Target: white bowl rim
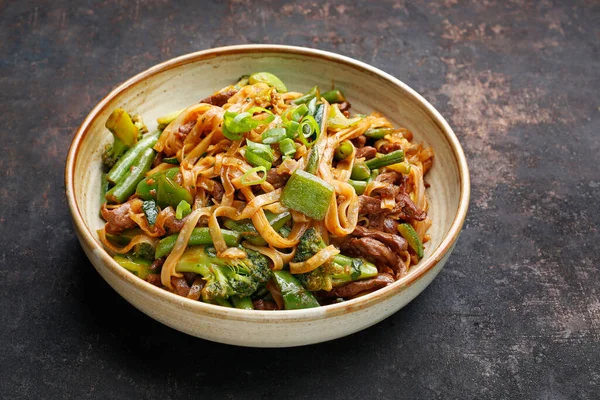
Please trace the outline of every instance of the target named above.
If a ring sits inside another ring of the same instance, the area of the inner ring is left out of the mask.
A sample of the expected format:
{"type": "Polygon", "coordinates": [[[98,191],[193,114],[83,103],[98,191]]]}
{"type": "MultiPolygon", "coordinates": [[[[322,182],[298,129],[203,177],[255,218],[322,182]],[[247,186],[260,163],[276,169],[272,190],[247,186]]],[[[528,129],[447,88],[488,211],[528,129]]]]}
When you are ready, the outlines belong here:
{"type": "Polygon", "coordinates": [[[304,322],[342,315],[361,310],[398,294],[418,280],[435,267],[452,248],[458,237],[467,215],[470,193],[470,180],[467,162],[462,148],[450,125],[431,104],[409,86],[391,75],[363,62],[331,52],[303,47],[272,44],[250,44],[219,47],[186,54],[160,63],[134,76],[115,88],[96,105],[78,128],[69,150],[65,168],[65,186],[67,201],[75,228],[80,239],[99,257],[110,272],[141,290],[164,301],[198,314],[239,321],[272,323],[287,322],[304,322]],[[135,276],[120,266],[94,237],[93,233],[85,223],[76,201],[74,193],[74,170],[79,148],[87,133],[92,122],[113,98],[130,87],[153,75],[185,64],[214,58],[224,55],[252,53],[278,54],[295,54],[343,64],[360,72],[377,76],[400,88],[430,116],[444,134],[453,152],[457,164],[459,175],[460,194],[457,212],[447,234],[434,252],[424,259],[404,277],[390,285],[358,298],[335,304],[311,309],[273,311],[245,310],[222,307],[188,299],[157,287],[135,276]]]}

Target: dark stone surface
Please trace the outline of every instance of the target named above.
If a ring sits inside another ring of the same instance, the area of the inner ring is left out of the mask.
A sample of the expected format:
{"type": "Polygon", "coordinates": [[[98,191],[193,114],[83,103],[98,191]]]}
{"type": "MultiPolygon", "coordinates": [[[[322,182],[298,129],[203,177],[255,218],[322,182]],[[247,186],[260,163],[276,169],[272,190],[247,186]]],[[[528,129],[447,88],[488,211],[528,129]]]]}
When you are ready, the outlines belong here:
{"type": "Polygon", "coordinates": [[[474,398],[598,398],[600,391],[600,293],[599,250],[600,172],[597,155],[600,151],[600,4],[594,1],[520,1],[364,2],[359,7],[339,2],[208,2],[128,1],[69,2],[59,1],[0,1],[0,176],[0,234],[3,242],[0,251],[0,398],[174,398],[197,397],[232,398],[474,398]],[[97,102],[116,84],[156,63],[181,54],[217,46],[241,43],[281,43],[321,48],[363,60],[398,77],[423,94],[447,117],[463,144],[472,170],[473,192],[469,217],[454,253],[443,272],[424,293],[403,310],[374,327],[341,340],[303,348],[276,350],[245,349],[201,341],[160,325],[128,305],[94,271],[75,238],[64,199],[63,168],[68,146],[79,123],[97,102]]]}

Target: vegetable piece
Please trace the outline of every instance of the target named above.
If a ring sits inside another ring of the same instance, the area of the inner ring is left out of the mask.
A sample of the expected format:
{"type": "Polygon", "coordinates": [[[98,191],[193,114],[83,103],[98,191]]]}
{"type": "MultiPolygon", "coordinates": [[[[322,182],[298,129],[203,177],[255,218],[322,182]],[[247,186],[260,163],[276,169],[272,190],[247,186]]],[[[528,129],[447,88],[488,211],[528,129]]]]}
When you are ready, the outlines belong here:
{"type": "Polygon", "coordinates": [[[318,149],[313,147],[310,152],[306,167],[305,166],[305,171],[311,173],[311,174],[315,174],[318,168],[319,158],[319,156],[318,149]]]}
{"type": "Polygon", "coordinates": [[[139,131],[132,120],[129,114],[122,108],[116,108],[111,114],[107,120],[105,126],[115,137],[120,139],[127,147],[130,147],[137,143],[138,139],[139,131]]]}
{"type": "MultiPolygon", "coordinates": [[[[378,271],[375,265],[360,258],[353,258],[338,254],[333,258],[332,262],[323,265],[308,273],[295,275],[296,278],[309,290],[313,291],[324,290],[328,291],[335,287],[343,285],[349,282],[365,279],[377,276],[378,271]]],[[[293,261],[298,262],[306,261],[327,246],[315,228],[309,228],[300,239],[293,261]]]]}
{"type": "Polygon", "coordinates": [[[247,296],[244,297],[234,296],[230,299],[234,307],[240,309],[253,310],[254,308],[251,298],[247,296]]]}
{"type": "Polygon", "coordinates": [[[182,110],[175,111],[161,117],[157,118],[157,122],[159,126],[159,130],[162,125],[163,129],[165,127],[178,117],[185,109],[180,109],[182,110]]]}
{"type": "Polygon", "coordinates": [[[274,271],[273,276],[274,282],[277,288],[280,292],[283,300],[284,306],[286,310],[302,309],[319,307],[320,305],[312,293],[305,289],[296,278],[287,271],[280,270],[282,271],[274,271]]]}
{"type": "Polygon", "coordinates": [[[278,77],[271,73],[267,72],[258,72],[250,75],[249,80],[249,84],[255,84],[260,82],[265,83],[275,88],[279,93],[284,93],[288,91],[285,85],[278,77]]]}
{"type": "Polygon", "coordinates": [[[179,220],[183,219],[186,216],[191,213],[191,206],[187,201],[183,200],[177,205],[176,210],[176,218],[179,220]]]}
{"type": "Polygon", "coordinates": [[[197,246],[188,249],[184,252],[176,267],[176,272],[193,272],[201,275],[206,282],[202,290],[202,299],[207,302],[238,296],[243,297],[251,295],[271,278],[271,271],[266,257],[255,251],[244,249],[247,254],[247,258],[239,259],[220,259],[209,249],[203,246],[197,246]]]}
{"type": "Polygon", "coordinates": [[[241,178],[241,184],[244,186],[250,186],[260,184],[266,181],[267,176],[266,169],[264,166],[258,166],[247,171],[241,178]],[[259,176],[259,178],[253,181],[248,181],[248,177],[255,173],[263,173],[262,177],[259,176]]]}
{"type": "Polygon", "coordinates": [[[351,172],[351,179],[356,180],[366,180],[370,178],[371,172],[369,168],[365,163],[361,162],[356,162],[353,166],[351,172]]]}
{"type": "MultiPolygon", "coordinates": [[[[208,227],[201,227],[199,228],[194,228],[188,242],[188,246],[205,245],[214,245],[208,227]]],[[[175,245],[178,235],[179,234],[173,234],[160,240],[155,250],[154,257],[156,259],[160,258],[169,254],[175,245]]],[[[239,245],[241,238],[240,233],[230,230],[222,229],[221,232],[222,233],[227,246],[231,247],[239,245]]]]}
{"type": "Polygon", "coordinates": [[[141,180],[138,184],[135,191],[137,196],[145,200],[155,200],[160,207],[166,207],[171,206],[175,208],[182,201],[192,204],[193,199],[192,195],[184,188],[179,185],[175,180],[179,171],[178,167],[165,170],[161,171],[146,178],[141,180]]]}
{"type": "MultiPolygon", "coordinates": [[[[289,117],[289,120],[299,122],[307,115],[309,111],[307,106],[306,104],[302,104],[284,115],[285,118],[289,117]]],[[[290,122],[285,120],[284,120],[284,122],[290,122]]]]}
{"type": "Polygon", "coordinates": [[[391,152],[380,157],[373,158],[365,162],[365,165],[371,169],[376,169],[384,167],[390,165],[402,162],[404,159],[404,150],[397,150],[392,152],[391,152]]]}
{"type": "Polygon", "coordinates": [[[313,116],[307,116],[303,118],[298,130],[298,135],[301,141],[306,147],[310,147],[314,145],[319,137],[320,133],[320,129],[319,125],[316,121],[313,116]]]}
{"type": "Polygon", "coordinates": [[[144,233],[140,228],[134,228],[130,229],[127,229],[116,235],[111,234],[107,232],[105,234],[107,239],[111,242],[118,245],[124,246],[128,244],[134,237],[144,233]]]}
{"type": "Polygon", "coordinates": [[[369,182],[358,180],[349,179],[348,182],[354,189],[357,195],[362,195],[364,192],[368,183],[369,182]]]}
{"type": "Polygon", "coordinates": [[[273,151],[270,145],[259,143],[253,142],[247,139],[247,146],[245,150],[245,157],[247,161],[255,167],[262,166],[267,170],[271,168],[274,157],[273,151]]]}
{"type": "MultiPolygon", "coordinates": [[[[224,222],[224,226],[232,231],[239,232],[244,239],[257,246],[264,246],[268,244],[260,235],[250,219],[246,219],[237,221],[229,219],[224,222]]],[[[264,212],[266,217],[273,229],[277,232],[281,231],[285,224],[291,220],[291,214],[287,211],[277,214],[267,211],[264,212]]]]}
{"type": "Polygon", "coordinates": [[[314,113],[313,114],[314,118],[321,130],[323,129],[324,115],[324,104],[318,104],[320,105],[316,105],[316,109],[314,113]]]}
{"type": "Polygon", "coordinates": [[[377,140],[381,139],[387,135],[392,133],[396,130],[394,128],[386,127],[383,127],[379,128],[372,128],[365,131],[364,135],[369,138],[377,140]]]}
{"type": "Polygon", "coordinates": [[[279,142],[283,139],[286,138],[286,129],[282,127],[278,127],[276,128],[272,128],[262,133],[262,143],[266,144],[270,144],[279,142]]]}
{"type": "Polygon", "coordinates": [[[409,174],[411,169],[411,164],[406,160],[402,161],[402,162],[390,165],[387,166],[387,168],[401,173],[405,175],[409,174]]]}
{"type": "Polygon", "coordinates": [[[362,118],[357,116],[349,119],[340,111],[337,104],[331,104],[328,122],[328,126],[335,129],[341,129],[349,127],[359,122],[362,118]]]}
{"type": "Polygon", "coordinates": [[[334,156],[336,160],[340,161],[345,159],[352,154],[353,148],[353,146],[350,141],[346,140],[339,144],[338,146],[335,150],[334,156]]]}
{"type": "Polygon", "coordinates": [[[105,197],[109,202],[121,204],[136,191],[136,185],[144,179],[146,172],[150,169],[156,153],[150,148],[146,148],[132,166],[131,171],[127,176],[116,185],[108,191],[105,197]]]}
{"type": "Polygon", "coordinates": [[[293,140],[288,138],[285,138],[279,142],[279,145],[281,153],[288,157],[289,157],[293,156],[296,152],[296,148],[293,140]]]}
{"type": "Polygon", "coordinates": [[[160,175],[157,179],[156,200],[157,204],[163,208],[169,206],[176,207],[183,201],[191,204],[193,201],[193,197],[190,192],[178,184],[175,180],[170,178],[166,175],[160,175]]]}
{"type": "Polygon", "coordinates": [[[145,259],[137,257],[127,257],[120,255],[115,255],[114,260],[123,267],[134,274],[140,278],[145,280],[152,271],[150,270],[151,262],[145,259]]]}
{"type": "Polygon", "coordinates": [[[333,186],[320,178],[303,170],[295,170],[292,174],[284,188],[281,198],[282,203],[287,207],[302,213],[309,217],[319,221],[323,220],[331,202],[333,197],[333,186]]]}
{"type": "Polygon", "coordinates": [[[399,224],[397,228],[402,237],[406,239],[408,244],[415,252],[419,258],[422,258],[424,254],[424,248],[422,243],[413,227],[408,223],[402,223],[404,224],[399,224]]]}
{"type": "Polygon", "coordinates": [[[273,121],[275,117],[272,112],[262,107],[253,107],[245,112],[239,113],[230,111],[226,111],[223,117],[222,133],[225,137],[231,140],[238,140],[242,138],[243,134],[262,125],[267,124],[273,121]],[[263,119],[256,119],[252,116],[256,113],[262,114],[265,113],[269,115],[263,119]]]}
{"type": "Polygon", "coordinates": [[[142,208],[147,219],[149,225],[153,226],[156,222],[156,218],[157,218],[159,212],[157,208],[156,204],[154,200],[147,200],[142,203],[142,208]]]}
{"type": "Polygon", "coordinates": [[[115,137],[113,143],[106,146],[102,155],[102,163],[108,167],[112,168],[120,158],[129,148],[128,146],[124,144],[121,140],[115,137]]]}
{"type": "Polygon", "coordinates": [[[290,121],[286,123],[285,124],[286,134],[287,138],[293,139],[297,136],[300,125],[298,122],[294,121],[290,121]]]}
{"type": "Polygon", "coordinates": [[[179,168],[173,168],[161,171],[154,174],[141,181],[136,188],[136,195],[144,200],[156,200],[156,192],[158,188],[158,179],[164,175],[171,179],[175,179],[179,171],[179,168]]]}
{"type": "Polygon", "coordinates": [[[341,103],[347,101],[342,91],[338,89],[334,89],[334,90],[329,91],[322,94],[322,96],[327,102],[331,104],[336,103],[341,103]]]}
{"type": "Polygon", "coordinates": [[[129,172],[131,167],[135,161],[145,150],[154,146],[160,135],[159,131],[151,134],[146,135],[132,147],[128,150],[123,155],[110,170],[107,175],[107,179],[111,182],[115,184],[122,180],[129,172]]]}
{"type": "Polygon", "coordinates": [[[292,101],[292,103],[297,105],[309,103],[311,101],[316,98],[320,97],[319,87],[315,86],[309,90],[306,94],[292,101]]]}

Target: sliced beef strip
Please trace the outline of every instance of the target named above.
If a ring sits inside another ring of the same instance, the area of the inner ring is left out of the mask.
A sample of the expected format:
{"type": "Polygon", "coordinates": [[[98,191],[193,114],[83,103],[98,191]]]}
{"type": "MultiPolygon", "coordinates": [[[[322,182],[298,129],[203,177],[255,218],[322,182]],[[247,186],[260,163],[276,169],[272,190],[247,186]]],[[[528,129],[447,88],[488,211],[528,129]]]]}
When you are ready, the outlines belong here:
{"type": "Polygon", "coordinates": [[[175,291],[175,293],[186,298],[190,291],[190,288],[188,284],[184,278],[173,277],[175,276],[171,277],[171,283],[175,291]]]}
{"type": "Polygon", "coordinates": [[[357,226],[352,234],[353,236],[360,237],[366,237],[375,239],[381,242],[387,246],[393,251],[398,252],[406,251],[408,247],[407,242],[403,237],[397,234],[389,233],[367,228],[361,226],[357,226]]]}
{"type": "Polygon", "coordinates": [[[225,192],[225,190],[223,186],[220,181],[214,180],[212,181],[216,182],[214,184],[213,190],[210,192],[213,198],[217,200],[220,203],[222,199],[225,192]]]}
{"type": "Polygon", "coordinates": [[[413,219],[419,221],[425,220],[428,214],[423,210],[418,209],[407,193],[401,192],[396,198],[397,204],[393,212],[400,211],[408,217],[403,219],[413,219]]]}
{"type": "Polygon", "coordinates": [[[335,239],[334,243],[340,250],[342,254],[353,257],[360,257],[372,262],[377,265],[387,265],[393,268],[397,265],[398,261],[397,257],[388,246],[373,238],[367,237],[357,238],[359,237],[343,237],[345,238],[335,239]]]}
{"type": "Polygon", "coordinates": [[[382,288],[394,282],[394,280],[389,274],[379,274],[378,276],[373,278],[352,282],[340,287],[335,288],[328,292],[324,291],[317,292],[317,296],[321,298],[351,298],[363,292],[382,288]]]}
{"type": "Polygon", "coordinates": [[[102,217],[107,221],[105,228],[106,232],[110,234],[120,234],[123,230],[136,227],[138,225],[128,216],[131,209],[131,204],[129,201],[124,203],[113,209],[108,209],[105,202],[102,206],[101,211],[102,217]]]}
{"type": "Polygon", "coordinates": [[[370,146],[365,146],[356,149],[356,153],[355,158],[360,158],[371,159],[375,157],[377,153],[377,151],[374,147],[370,146]]]}
{"type": "Polygon", "coordinates": [[[197,121],[193,120],[186,123],[180,126],[175,134],[178,139],[183,140],[184,140],[187,135],[191,132],[195,125],[197,121]]]}
{"type": "Polygon", "coordinates": [[[204,103],[213,105],[221,107],[227,103],[229,99],[230,98],[238,92],[235,90],[230,90],[228,91],[214,94],[205,98],[200,101],[200,103],[204,103]]]}
{"type": "Polygon", "coordinates": [[[390,153],[390,152],[402,149],[402,147],[400,143],[384,143],[386,144],[382,144],[379,148],[379,152],[385,154],[390,153]]]}
{"type": "Polygon", "coordinates": [[[279,174],[276,169],[273,168],[268,171],[266,181],[270,183],[276,189],[278,189],[286,185],[290,175],[285,173],[283,174],[279,174]]]}
{"type": "Polygon", "coordinates": [[[255,310],[278,310],[277,304],[273,301],[272,301],[260,299],[253,301],[253,305],[255,310]]]}
{"type": "Polygon", "coordinates": [[[358,148],[364,147],[367,141],[367,137],[363,135],[361,135],[357,137],[351,140],[351,141],[357,149],[358,148]]]}

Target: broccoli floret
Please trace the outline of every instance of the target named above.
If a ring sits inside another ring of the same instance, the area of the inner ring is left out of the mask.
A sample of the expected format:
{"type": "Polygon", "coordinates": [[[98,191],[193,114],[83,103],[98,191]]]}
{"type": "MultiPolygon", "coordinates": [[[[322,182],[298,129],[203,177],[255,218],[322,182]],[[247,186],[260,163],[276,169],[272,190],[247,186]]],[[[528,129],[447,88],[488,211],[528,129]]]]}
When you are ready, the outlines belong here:
{"type": "MultiPolygon", "coordinates": [[[[338,254],[329,262],[308,273],[295,275],[305,288],[311,291],[315,291],[322,290],[329,291],[336,287],[352,281],[364,279],[376,276],[378,271],[374,264],[359,258],[353,258],[338,254]]],[[[300,239],[293,261],[298,262],[305,261],[322,249],[327,247],[321,236],[315,228],[309,228],[300,239]]]]}
{"type": "Polygon", "coordinates": [[[155,248],[149,243],[143,242],[135,245],[133,249],[133,255],[147,260],[153,261],[155,257],[154,258],[155,252],[155,248]]]}
{"type": "Polygon", "coordinates": [[[107,120],[105,126],[113,135],[114,141],[111,145],[107,145],[102,155],[103,163],[110,169],[124,153],[140,139],[144,130],[148,130],[139,117],[134,121],[126,111],[121,108],[116,108],[111,114],[107,120]]]}
{"type": "Polygon", "coordinates": [[[182,255],[176,269],[179,272],[194,272],[200,274],[206,282],[202,290],[202,299],[207,302],[212,302],[216,299],[226,299],[232,296],[250,296],[269,280],[271,276],[271,271],[266,257],[255,251],[243,248],[248,258],[231,260],[218,258],[211,247],[195,246],[190,248],[182,255]]]}
{"type": "Polygon", "coordinates": [[[111,169],[118,160],[129,148],[128,146],[124,144],[121,140],[115,137],[113,143],[106,145],[105,149],[102,155],[102,163],[111,169]]]}
{"type": "Polygon", "coordinates": [[[299,242],[292,262],[300,262],[305,261],[311,257],[326,246],[321,236],[315,228],[310,228],[304,233],[299,242]]]}

